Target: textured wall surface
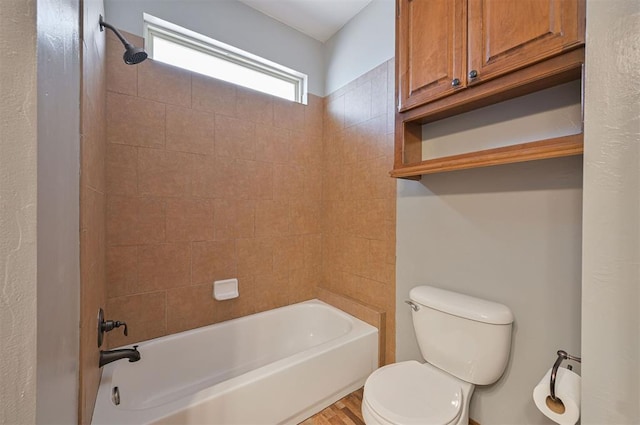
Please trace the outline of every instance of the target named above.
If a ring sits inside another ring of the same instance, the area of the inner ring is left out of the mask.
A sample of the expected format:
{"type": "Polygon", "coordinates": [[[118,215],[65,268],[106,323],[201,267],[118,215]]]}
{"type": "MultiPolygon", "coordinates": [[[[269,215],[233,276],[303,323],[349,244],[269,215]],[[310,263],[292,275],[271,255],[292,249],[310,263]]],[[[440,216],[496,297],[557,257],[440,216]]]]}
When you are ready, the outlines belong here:
{"type": "MultiPolygon", "coordinates": [[[[320,279],[321,252],[322,100],[311,94],[308,105],[292,103],[150,60],[135,67],[125,66],[121,59],[122,47],[111,38],[107,47],[107,262],[107,311],[110,318],[128,322],[129,338],[118,329],[109,335],[109,346],[115,346],[165,335],[313,298],[320,279]],[[219,302],[212,298],[213,280],[239,278],[240,298],[219,302]]],[[[132,35],[131,40],[142,45],[142,40],[132,35]]]]}
{"type": "Polygon", "coordinates": [[[640,270],[638,263],[640,256],[640,148],[640,4],[636,1],[608,1],[588,0],[587,5],[587,41],[585,109],[585,152],[584,189],[582,334],[583,348],[582,424],[640,424],[640,295],[640,270]]]}
{"type": "Polygon", "coordinates": [[[0,62],[0,165],[0,374],[2,381],[0,388],[0,424],[26,423],[35,423],[36,409],[36,199],[37,140],[36,125],[36,0],[10,0],[0,2],[0,54],[3,58],[0,62]]]}
{"type": "Polygon", "coordinates": [[[106,176],[106,37],[107,32],[101,32],[98,23],[100,14],[103,14],[102,0],[84,0],[82,13],[83,17],[82,52],[81,134],[80,224],[81,311],[80,328],[80,394],[79,407],[80,423],[86,424],[90,423],[100,380],[101,372],[98,367],[99,351],[97,344],[97,310],[106,305],[105,264],[106,176]]]}
{"type": "Polygon", "coordinates": [[[394,61],[390,60],[366,73],[325,98],[323,174],[323,215],[322,287],[374,306],[386,313],[386,345],[385,362],[392,362],[395,357],[395,266],[396,181],[387,175],[393,163],[394,95],[394,61]]]}

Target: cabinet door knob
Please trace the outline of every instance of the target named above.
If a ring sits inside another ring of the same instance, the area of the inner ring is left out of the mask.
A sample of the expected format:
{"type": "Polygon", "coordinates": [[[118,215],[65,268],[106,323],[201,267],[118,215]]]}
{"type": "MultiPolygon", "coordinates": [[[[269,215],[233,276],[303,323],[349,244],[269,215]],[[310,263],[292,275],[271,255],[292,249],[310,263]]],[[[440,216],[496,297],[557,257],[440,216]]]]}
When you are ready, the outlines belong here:
{"type": "Polygon", "coordinates": [[[468,75],[470,79],[474,79],[475,78],[478,76],[478,72],[475,70],[471,70],[468,75]]]}
{"type": "Polygon", "coordinates": [[[454,87],[458,87],[460,84],[461,83],[459,79],[458,78],[454,78],[451,83],[452,86],[454,87]]]}

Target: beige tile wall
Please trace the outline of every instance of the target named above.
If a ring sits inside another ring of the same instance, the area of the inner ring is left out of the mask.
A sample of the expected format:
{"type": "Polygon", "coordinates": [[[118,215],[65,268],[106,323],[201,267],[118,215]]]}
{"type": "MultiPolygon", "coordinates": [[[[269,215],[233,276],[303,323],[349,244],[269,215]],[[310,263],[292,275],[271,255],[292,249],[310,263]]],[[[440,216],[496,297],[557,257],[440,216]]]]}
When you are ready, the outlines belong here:
{"type": "Polygon", "coordinates": [[[99,16],[103,12],[100,2],[83,1],[82,6],[83,24],[82,45],[81,149],[80,204],[80,260],[81,282],[80,288],[81,304],[80,331],[79,402],[79,424],[90,424],[100,379],[99,352],[97,344],[97,314],[98,308],[105,305],[106,297],[105,274],[105,225],[106,203],[105,161],[106,153],[106,112],[104,99],[106,94],[105,52],[105,34],[100,32],[98,24],[99,16]]]}
{"type": "Polygon", "coordinates": [[[395,236],[396,182],[387,175],[393,163],[394,95],[394,61],[390,60],[333,93],[324,99],[323,209],[322,220],[323,247],[322,258],[322,288],[372,306],[386,313],[385,362],[393,362],[395,358],[395,236]]]}
{"type": "MultiPolygon", "coordinates": [[[[106,241],[107,310],[110,318],[129,323],[129,338],[117,330],[110,334],[109,343],[111,347],[165,335],[313,298],[318,287],[386,311],[386,361],[394,360],[395,258],[395,181],[388,177],[393,151],[393,61],[383,64],[327,98],[310,95],[308,106],[285,101],[149,60],[133,68],[122,63],[120,45],[108,44],[107,83],[107,190],[106,241]],[[238,277],[241,297],[233,301],[216,302],[211,295],[213,280],[238,277]]],[[[143,44],[139,38],[131,36],[135,43],[143,44]]]]}
{"type": "Polygon", "coordinates": [[[381,366],[388,363],[385,359],[386,351],[386,311],[364,303],[356,299],[346,296],[340,295],[321,287],[317,287],[317,298],[336,307],[345,312],[379,329],[379,341],[378,356],[379,360],[378,364],[381,366]]]}
{"type": "MultiPolygon", "coordinates": [[[[107,313],[110,319],[126,321],[129,326],[129,338],[118,329],[109,334],[109,346],[114,347],[189,329],[313,298],[321,277],[322,115],[322,99],[311,95],[307,106],[281,100],[150,60],[135,67],[124,65],[121,59],[122,49],[115,40],[109,40],[107,66],[106,247],[107,313]],[[212,298],[212,281],[238,277],[241,296],[235,300],[219,302],[212,298]]],[[[133,42],[142,45],[141,38],[130,36],[133,42]]]]}

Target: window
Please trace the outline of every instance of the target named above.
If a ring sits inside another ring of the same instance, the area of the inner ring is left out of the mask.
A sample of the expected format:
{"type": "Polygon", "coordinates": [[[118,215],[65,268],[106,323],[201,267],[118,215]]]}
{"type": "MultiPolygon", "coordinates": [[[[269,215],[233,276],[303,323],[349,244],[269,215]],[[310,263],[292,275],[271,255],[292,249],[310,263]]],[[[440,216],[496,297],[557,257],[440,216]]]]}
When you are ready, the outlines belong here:
{"type": "Polygon", "coordinates": [[[144,29],[145,47],[150,57],[156,60],[276,96],[293,101],[306,104],[307,96],[307,75],[288,68],[203,35],[144,13],[144,29]]]}

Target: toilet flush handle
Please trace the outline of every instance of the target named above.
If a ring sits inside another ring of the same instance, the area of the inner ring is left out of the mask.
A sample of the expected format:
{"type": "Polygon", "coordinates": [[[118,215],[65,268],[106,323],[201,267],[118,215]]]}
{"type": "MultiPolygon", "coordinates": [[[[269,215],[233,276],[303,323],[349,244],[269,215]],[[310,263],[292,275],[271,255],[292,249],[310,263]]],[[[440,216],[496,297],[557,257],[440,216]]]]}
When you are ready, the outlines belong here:
{"type": "Polygon", "coordinates": [[[417,304],[410,300],[405,300],[405,303],[409,305],[412,309],[415,312],[419,310],[420,308],[417,304]]]}

